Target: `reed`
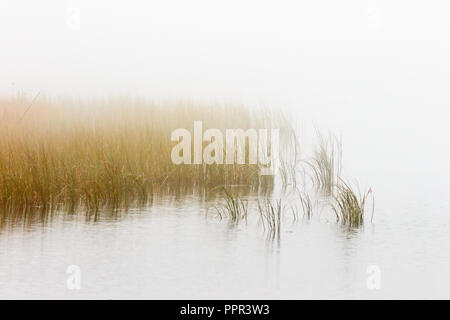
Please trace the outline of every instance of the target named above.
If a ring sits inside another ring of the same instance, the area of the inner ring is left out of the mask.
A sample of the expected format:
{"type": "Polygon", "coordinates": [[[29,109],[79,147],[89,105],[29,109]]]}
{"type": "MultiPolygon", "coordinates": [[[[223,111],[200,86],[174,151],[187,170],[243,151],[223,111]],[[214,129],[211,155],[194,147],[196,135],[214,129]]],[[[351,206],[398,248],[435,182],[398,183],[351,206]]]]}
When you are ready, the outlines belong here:
{"type": "MultiPolygon", "coordinates": [[[[171,149],[177,143],[170,140],[171,132],[177,128],[185,128],[193,132],[193,120],[203,120],[204,129],[215,128],[224,130],[228,128],[268,128],[265,114],[259,110],[251,110],[239,105],[224,104],[212,106],[208,104],[188,101],[152,102],[140,99],[120,98],[86,101],[63,99],[55,100],[39,97],[35,102],[20,96],[15,98],[0,98],[0,210],[56,209],[73,210],[80,208],[98,210],[105,207],[122,208],[146,204],[157,194],[187,189],[197,192],[216,186],[239,185],[260,185],[265,181],[260,179],[258,164],[210,165],[175,165],[171,160],[171,149]]],[[[279,127],[284,125],[271,123],[279,127]]]]}
{"type": "Polygon", "coordinates": [[[298,191],[298,196],[301,208],[303,213],[303,217],[308,219],[309,221],[312,217],[314,212],[314,206],[312,201],[308,193],[300,191],[298,191]]]}
{"type": "Polygon", "coordinates": [[[278,173],[280,177],[282,186],[284,192],[288,186],[294,189],[297,187],[297,171],[299,166],[300,160],[300,142],[298,137],[294,128],[289,128],[282,137],[279,158],[279,168],[278,173]],[[290,152],[286,152],[287,149],[290,152]]]}
{"type": "Polygon", "coordinates": [[[364,222],[366,202],[369,196],[372,195],[372,217],[373,219],[374,207],[374,201],[373,194],[371,189],[363,193],[359,191],[357,196],[350,184],[341,179],[337,188],[337,192],[333,199],[332,209],[336,215],[337,222],[350,227],[360,227],[364,222]]]}
{"type": "Polygon", "coordinates": [[[334,136],[330,135],[326,137],[319,133],[317,133],[318,139],[318,143],[314,150],[314,154],[311,160],[307,162],[311,170],[311,173],[313,184],[318,191],[327,196],[332,196],[334,188],[341,173],[341,157],[342,151],[341,142],[334,136]]]}
{"type": "Polygon", "coordinates": [[[240,198],[239,195],[231,193],[232,192],[224,188],[223,189],[225,196],[225,204],[222,208],[216,207],[216,209],[219,215],[220,219],[227,218],[231,223],[236,224],[243,220],[247,221],[248,213],[248,201],[240,198]]]}
{"type": "MultiPolygon", "coordinates": [[[[260,219],[262,225],[264,230],[267,234],[267,237],[270,239],[280,238],[282,219],[283,211],[282,200],[280,199],[273,202],[268,198],[264,198],[263,200],[258,200],[258,207],[260,219]]],[[[296,215],[294,212],[294,218],[296,215]]]]}

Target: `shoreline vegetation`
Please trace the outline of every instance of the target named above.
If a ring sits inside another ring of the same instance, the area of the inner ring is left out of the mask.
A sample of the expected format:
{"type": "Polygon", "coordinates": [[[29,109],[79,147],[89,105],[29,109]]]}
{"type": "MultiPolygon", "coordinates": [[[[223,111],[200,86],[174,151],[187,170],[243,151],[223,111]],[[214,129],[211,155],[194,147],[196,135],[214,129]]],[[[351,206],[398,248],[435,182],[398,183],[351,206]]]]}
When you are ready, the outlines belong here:
{"type": "Polygon", "coordinates": [[[223,206],[217,205],[216,210],[221,219],[228,218],[231,223],[245,222],[251,209],[247,200],[232,191],[235,186],[246,186],[262,196],[255,207],[265,231],[273,237],[279,237],[285,211],[290,212],[295,221],[303,211],[303,216],[311,219],[317,206],[312,200],[314,191],[327,200],[339,223],[354,227],[362,225],[364,221],[364,210],[367,198],[373,196],[370,190],[357,197],[351,186],[341,178],[341,144],[332,136],[326,137],[318,134],[318,143],[311,158],[305,160],[300,157],[300,144],[294,129],[282,114],[270,109],[252,109],[236,104],[214,105],[192,101],[151,102],[142,99],[120,98],[86,101],[66,99],[55,100],[42,97],[33,100],[19,96],[12,98],[0,98],[0,223],[10,215],[25,217],[37,212],[45,215],[57,211],[73,212],[78,211],[97,212],[104,209],[125,209],[151,205],[154,197],[159,195],[188,193],[207,196],[214,190],[222,193],[223,206]],[[172,148],[178,143],[171,140],[171,132],[181,127],[193,131],[193,122],[201,119],[204,128],[229,129],[268,129],[275,128],[280,130],[279,165],[278,173],[275,177],[261,175],[261,166],[257,164],[174,164],[171,158],[172,148]],[[282,194],[298,194],[297,201],[289,205],[282,199],[271,199],[277,180],[282,185],[282,194]],[[304,187],[310,185],[308,192],[304,187]]]}

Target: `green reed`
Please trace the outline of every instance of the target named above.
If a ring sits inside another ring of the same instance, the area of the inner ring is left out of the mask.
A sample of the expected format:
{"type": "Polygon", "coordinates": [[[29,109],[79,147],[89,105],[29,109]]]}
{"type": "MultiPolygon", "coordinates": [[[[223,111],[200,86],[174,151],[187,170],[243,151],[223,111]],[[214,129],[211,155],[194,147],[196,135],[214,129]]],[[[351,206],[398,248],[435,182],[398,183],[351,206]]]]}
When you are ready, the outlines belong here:
{"type": "Polygon", "coordinates": [[[372,189],[368,189],[368,191],[361,193],[359,190],[357,195],[350,185],[342,179],[340,179],[336,194],[333,198],[332,209],[336,215],[337,222],[350,227],[358,227],[364,224],[366,202],[371,195],[373,202],[372,207],[372,218],[374,211],[374,201],[372,189]]]}

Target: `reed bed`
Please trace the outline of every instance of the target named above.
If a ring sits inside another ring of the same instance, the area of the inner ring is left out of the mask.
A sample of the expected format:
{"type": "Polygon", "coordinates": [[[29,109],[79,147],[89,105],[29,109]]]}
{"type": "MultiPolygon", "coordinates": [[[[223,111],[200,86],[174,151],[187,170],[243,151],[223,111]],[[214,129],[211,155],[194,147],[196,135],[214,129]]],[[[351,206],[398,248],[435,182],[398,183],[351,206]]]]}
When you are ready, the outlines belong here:
{"type": "Polygon", "coordinates": [[[244,164],[222,165],[217,164],[177,165],[171,161],[171,149],[177,143],[170,140],[172,131],[178,128],[185,128],[193,133],[193,120],[203,120],[203,130],[210,128],[224,129],[229,128],[266,128],[270,125],[281,128],[285,125],[268,119],[264,112],[247,109],[242,106],[222,104],[218,106],[194,102],[150,102],[142,99],[120,98],[86,101],[64,99],[52,100],[40,97],[35,101],[20,96],[13,98],[0,98],[0,214],[8,210],[20,211],[36,209],[43,210],[74,210],[78,208],[97,210],[104,207],[121,208],[148,203],[155,194],[187,189],[197,192],[217,186],[238,185],[260,185],[267,181],[259,176],[260,167],[256,164],[244,164]]]}

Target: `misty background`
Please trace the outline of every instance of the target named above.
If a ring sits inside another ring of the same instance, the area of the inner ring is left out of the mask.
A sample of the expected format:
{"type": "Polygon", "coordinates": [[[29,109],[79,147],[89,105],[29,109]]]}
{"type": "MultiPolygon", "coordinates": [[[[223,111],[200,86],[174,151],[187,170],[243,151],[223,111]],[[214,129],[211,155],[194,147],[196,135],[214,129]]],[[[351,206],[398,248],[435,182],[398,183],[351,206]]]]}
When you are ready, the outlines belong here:
{"type": "Polygon", "coordinates": [[[344,150],[344,164],[353,176],[372,184],[377,179],[409,178],[419,186],[450,176],[449,122],[450,118],[450,26],[448,1],[234,1],[195,0],[143,1],[5,1],[0,3],[0,95],[14,95],[20,92],[32,98],[37,92],[50,97],[65,96],[80,97],[139,96],[154,99],[193,99],[243,102],[249,105],[266,105],[288,109],[305,128],[314,124],[342,135],[344,150]]]}

